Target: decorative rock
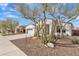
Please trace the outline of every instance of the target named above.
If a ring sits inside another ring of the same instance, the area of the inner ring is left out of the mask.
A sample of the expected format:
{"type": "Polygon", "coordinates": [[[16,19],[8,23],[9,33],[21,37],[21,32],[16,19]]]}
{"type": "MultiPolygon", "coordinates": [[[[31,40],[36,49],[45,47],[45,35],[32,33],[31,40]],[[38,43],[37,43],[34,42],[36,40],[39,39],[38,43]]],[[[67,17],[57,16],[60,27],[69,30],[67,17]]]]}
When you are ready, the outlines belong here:
{"type": "Polygon", "coordinates": [[[47,43],[47,46],[53,48],[54,46],[54,44],[52,43],[47,43]]]}
{"type": "Polygon", "coordinates": [[[43,46],[47,47],[49,46],[45,45],[43,46]]]}

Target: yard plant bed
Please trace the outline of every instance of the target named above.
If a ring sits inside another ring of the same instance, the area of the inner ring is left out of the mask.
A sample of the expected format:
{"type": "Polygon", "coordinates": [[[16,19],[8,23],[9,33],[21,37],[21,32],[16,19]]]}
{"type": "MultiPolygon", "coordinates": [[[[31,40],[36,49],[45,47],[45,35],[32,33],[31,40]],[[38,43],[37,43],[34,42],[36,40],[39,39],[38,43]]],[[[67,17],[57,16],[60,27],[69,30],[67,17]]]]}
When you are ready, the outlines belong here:
{"type": "Polygon", "coordinates": [[[55,48],[53,48],[45,47],[41,42],[41,40],[30,38],[25,38],[21,39],[12,40],[10,41],[14,44],[23,51],[26,55],[31,56],[79,56],[79,46],[77,43],[76,45],[71,43],[71,41],[67,39],[60,39],[57,43],[55,48]]]}

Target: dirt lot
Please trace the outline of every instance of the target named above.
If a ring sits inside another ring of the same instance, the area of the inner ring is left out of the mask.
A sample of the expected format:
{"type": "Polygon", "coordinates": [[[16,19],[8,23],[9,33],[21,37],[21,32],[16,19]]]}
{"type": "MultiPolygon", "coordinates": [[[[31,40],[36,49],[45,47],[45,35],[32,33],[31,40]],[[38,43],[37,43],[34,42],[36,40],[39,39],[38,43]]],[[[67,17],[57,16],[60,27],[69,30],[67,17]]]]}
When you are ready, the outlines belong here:
{"type": "Polygon", "coordinates": [[[55,48],[52,48],[46,47],[42,44],[40,40],[36,39],[29,38],[25,39],[27,38],[23,39],[13,40],[10,41],[13,43],[18,47],[26,54],[29,56],[79,56],[79,45],[76,45],[72,44],[70,40],[66,39],[62,40],[64,39],[58,41],[58,43],[57,43],[55,48]]]}

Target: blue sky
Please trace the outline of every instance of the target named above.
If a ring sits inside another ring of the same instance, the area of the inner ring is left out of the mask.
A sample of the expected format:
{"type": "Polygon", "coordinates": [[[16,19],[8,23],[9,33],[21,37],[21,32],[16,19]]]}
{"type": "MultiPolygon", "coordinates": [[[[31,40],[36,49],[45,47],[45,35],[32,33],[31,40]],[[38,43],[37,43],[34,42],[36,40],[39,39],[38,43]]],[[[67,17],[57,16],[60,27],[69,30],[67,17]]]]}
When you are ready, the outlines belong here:
{"type": "Polygon", "coordinates": [[[17,5],[14,3],[8,3],[10,4],[6,3],[1,3],[0,6],[0,20],[4,20],[8,17],[13,18],[19,21],[20,25],[25,25],[31,23],[31,21],[20,17],[20,15],[17,11],[12,9],[11,7],[13,7],[17,5]]]}
{"type": "MultiPolygon", "coordinates": [[[[19,12],[16,11],[17,11],[12,9],[12,7],[13,7],[17,5],[15,3],[0,3],[0,20],[4,20],[5,18],[10,17],[13,18],[19,21],[20,25],[26,25],[32,22],[29,20],[20,17],[21,15],[19,14],[19,12]]],[[[72,21],[73,24],[74,24],[74,26],[79,27],[79,17],[76,18],[76,20],[72,21]]],[[[74,7],[74,5],[71,5],[71,8],[70,9],[74,7]]],[[[34,8],[32,6],[30,6],[30,8],[34,8]]],[[[31,5],[32,5],[32,4],[31,5]]]]}

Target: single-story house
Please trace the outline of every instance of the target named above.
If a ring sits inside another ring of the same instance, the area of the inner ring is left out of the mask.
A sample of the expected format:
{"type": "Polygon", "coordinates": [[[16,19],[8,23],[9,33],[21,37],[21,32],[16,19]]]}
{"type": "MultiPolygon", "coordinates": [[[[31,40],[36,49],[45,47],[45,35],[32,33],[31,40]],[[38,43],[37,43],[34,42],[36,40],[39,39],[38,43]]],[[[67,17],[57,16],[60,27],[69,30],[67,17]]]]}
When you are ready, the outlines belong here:
{"type": "MultiPolygon", "coordinates": [[[[65,24],[67,25],[63,28],[65,28],[63,32],[65,36],[66,35],[71,36],[72,34],[72,29],[73,25],[71,23],[67,23],[67,24],[64,22],[60,23],[63,25],[61,26],[57,24],[56,25],[52,25],[52,21],[54,24],[58,21],[53,21],[49,19],[46,19],[46,26],[47,30],[49,33],[50,35],[52,31],[50,30],[52,30],[52,26],[56,26],[56,30],[55,35],[60,34],[61,35],[60,31],[61,27],[65,25],[65,24]]],[[[25,31],[26,31],[26,35],[29,37],[33,37],[35,33],[35,29],[36,30],[34,25],[32,24],[28,25],[27,24],[25,31]]],[[[40,20],[40,24],[41,26],[41,22],[40,20]]]]}

